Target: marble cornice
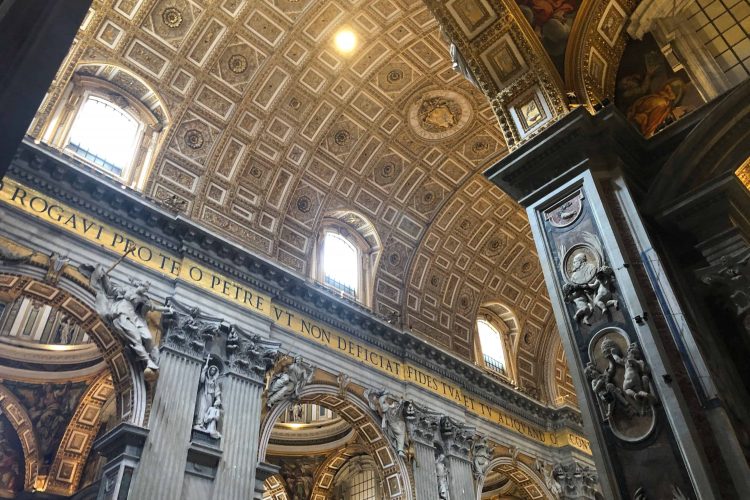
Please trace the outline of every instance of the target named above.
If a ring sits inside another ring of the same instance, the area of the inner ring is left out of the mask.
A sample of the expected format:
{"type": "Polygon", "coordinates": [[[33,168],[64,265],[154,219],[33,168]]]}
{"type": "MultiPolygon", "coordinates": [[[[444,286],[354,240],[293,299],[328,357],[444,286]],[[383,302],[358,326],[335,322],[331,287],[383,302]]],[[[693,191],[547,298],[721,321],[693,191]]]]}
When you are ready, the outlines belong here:
{"type": "Polygon", "coordinates": [[[555,186],[560,185],[584,170],[606,171],[620,166],[638,190],[645,193],[669,155],[681,144],[689,133],[712,109],[712,102],[690,114],[649,140],[644,139],[613,105],[607,106],[594,115],[589,114],[583,107],[577,109],[528,142],[524,147],[506,156],[484,172],[485,176],[525,207],[555,186]]]}
{"type": "Polygon", "coordinates": [[[481,397],[506,409],[511,413],[552,429],[568,426],[575,430],[582,429],[580,414],[570,408],[551,409],[487,375],[484,370],[435,347],[429,343],[408,333],[397,329],[362,306],[340,299],[299,274],[283,269],[266,259],[252,254],[220,236],[213,234],[182,216],[168,212],[130,189],[124,188],[105,176],[97,174],[45,146],[26,140],[22,144],[8,172],[10,176],[29,186],[83,211],[99,217],[111,225],[137,236],[146,242],[211,266],[272,296],[277,301],[363,341],[430,370],[455,383],[464,391],[481,397]]]}

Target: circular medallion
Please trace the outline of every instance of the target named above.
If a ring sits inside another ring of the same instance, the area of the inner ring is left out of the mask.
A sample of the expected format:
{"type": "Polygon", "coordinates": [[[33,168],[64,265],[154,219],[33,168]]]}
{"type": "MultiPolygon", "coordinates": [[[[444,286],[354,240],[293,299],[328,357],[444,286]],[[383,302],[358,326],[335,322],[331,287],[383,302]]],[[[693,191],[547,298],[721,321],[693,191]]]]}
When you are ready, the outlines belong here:
{"type": "Polygon", "coordinates": [[[195,129],[189,129],[185,134],[184,138],[185,142],[190,148],[195,149],[200,149],[204,143],[204,139],[203,135],[199,130],[195,129]]]}
{"type": "Polygon", "coordinates": [[[563,267],[566,278],[572,283],[578,285],[582,285],[590,283],[593,279],[601,266],[601,259],[596,251],[588,245],[584,244],[580,244],[572,247],[567,253],[564,258],[563,267]]]}
{"type": "Polygon", "coordinates": [[[242,55],[238,54],[234,54],[228,58],[228,66],[231,71],[238,74],[245,72],[248,66],[248,62],[246,58],[242,55]]]}
{"type": "Polygon", "coordinates": [[[181,11],[174,7],[167,7],[162,13],[162,19],[164,24],[170,28],[176,29],[181,25],[183,21],[183,17],[181,11]]]}
{"type": "Polygon", "coordinates": [[[403,72],[399,69],[392,69],[387,75],[387,80],[389,83],[393,83],[397,82],[403,78],[403,72]]]}
{"type": "Polygon", "coordinates": [[[344,145],[348,140],[350,136],[349,132],[343,129],[338,131],[334,134],[334,142],[338,145],[344,145]]]}
{"type": "Polygon", "coordinates": [[[424,94],[409,107],[409,123],[416,134],[425,139],[432,140],[440,140],[458,133],[469,123],[472,113],[471,106],[467,98],[456,92],[450,91],[431,91],[424,94]]]}
{"type": "Polygon", "coordinates": [[[298,210],[304,213],[306,213],[310,211],[311,207],[311,201],[309,197],[305,196],[301,196],[297,201],[296,205],[297,205],[298,210]]]}

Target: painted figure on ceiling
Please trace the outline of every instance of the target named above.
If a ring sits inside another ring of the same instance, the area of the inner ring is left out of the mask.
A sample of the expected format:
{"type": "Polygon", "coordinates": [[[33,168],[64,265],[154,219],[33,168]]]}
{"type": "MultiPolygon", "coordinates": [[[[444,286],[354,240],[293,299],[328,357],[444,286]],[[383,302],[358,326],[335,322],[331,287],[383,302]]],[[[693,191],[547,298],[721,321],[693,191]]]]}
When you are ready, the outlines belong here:
{"type": "Polygon", "coordinates": [[[0,496],[9,495],[13,495],[19,489],[20,473],[20,455],[10,441],[9,437],[13,431],[5,418],[0,418],[0,496]]]}

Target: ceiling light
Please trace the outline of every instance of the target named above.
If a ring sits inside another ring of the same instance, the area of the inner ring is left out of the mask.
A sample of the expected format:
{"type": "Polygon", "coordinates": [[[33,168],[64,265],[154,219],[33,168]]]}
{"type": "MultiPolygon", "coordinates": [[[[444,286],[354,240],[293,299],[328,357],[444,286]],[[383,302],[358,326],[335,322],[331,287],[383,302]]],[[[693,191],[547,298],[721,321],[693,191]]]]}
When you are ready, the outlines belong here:
{"type": "Polygon", "coordinates": [[[334,44],[338,52],[343,54],[347,54],[352,52],[356,46],[357,42],[357,38],[355,32],[348,28],[343,28],[336,33],[334,37],[334,44]]]}

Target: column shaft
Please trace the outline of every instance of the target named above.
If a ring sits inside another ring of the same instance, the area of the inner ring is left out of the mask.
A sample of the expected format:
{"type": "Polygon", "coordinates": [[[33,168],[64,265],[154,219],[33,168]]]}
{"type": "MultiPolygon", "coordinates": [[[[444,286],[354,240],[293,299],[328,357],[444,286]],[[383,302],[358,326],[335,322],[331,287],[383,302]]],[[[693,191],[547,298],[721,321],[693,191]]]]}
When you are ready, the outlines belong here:
{"type": "Polygon", "coordinates": [[[425,444],[415,440],[414,443],[415,457],[413,465],[414,478],[415,482],[415,494],[417,500],[438,499],[438,493],[435,460],[435,449],[432,445],[425,444]]]}
{"type": "Polygon", "coordinates": [[[198,361],[176,353],[168,349],[164,349],[160,361],[160,372],[149,422],[150,433],[144,449],[140,464],[133,480],[132,498],[143,499],[178,500],[181,492],[186,463],[187,452],[193,424],[196,397],[201,367],[198,361]]]}
{"type": "Polygon", "coordinates": [[[449,474],[449,486],[450,500],[468,500],[474,498],[475,492],[471,463],[467,460],[456,456],[446,456],[446,462],[448,466],[449,474]]]}
{"type": "Polygon", "coordinates": [[[223,418],[223,435],[222,440],[223,458],[219,464],[212,498],[216,500],[242,500],[252,498],[254,493],[262,402],[262,386],[258,383],[231,373],[224,383],[223,401],[225,412],[223,418]]]}

